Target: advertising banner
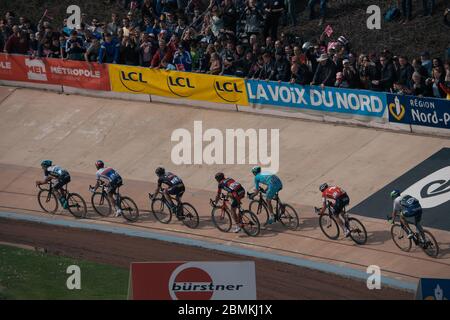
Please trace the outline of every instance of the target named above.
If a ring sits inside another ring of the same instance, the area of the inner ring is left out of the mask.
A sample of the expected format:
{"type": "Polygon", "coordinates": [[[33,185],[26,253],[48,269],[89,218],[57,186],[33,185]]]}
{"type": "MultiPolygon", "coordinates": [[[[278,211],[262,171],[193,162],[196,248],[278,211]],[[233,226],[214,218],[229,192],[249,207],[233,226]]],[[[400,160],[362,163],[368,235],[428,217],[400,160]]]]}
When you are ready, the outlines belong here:
{"type": "Polygon", "coordinates": [[[419,282],[418,288],[416,292],[416,300],[450,300],[450,279],[423,278],[421,278],[419,282]]]}
{"type": "Polygon", "coordinates": [[[256,300],[256,288],[255,267],[254,262],[221,262],[144,262],[131,264],[129,298],[136,300],[256,300]]]}
{"type": "Polygon", "coordinates": [[[282,83],[253,80],[246,81],[248,97],[249,103],[285,107],[339,113],[381,118],[384,115],[386,103],[386,94],[378,92],[327,87],[323,88],[312,86],[303,86],[287,83],[282,83]]]}
{"type": "Polygon", "coordinates": [[[392,122],[439,128],[450,129],[450,100],[410,96],[402,95],[388,94],[387,99],[389,114],[389,121],[392,122]]]}
{"type": "Polygon", "coordinates": [[[110,91],[109,79],[107,66],[95,63],[88,63],[80,61],[65,60],[49,58],[39,59],[41,58],[32,58],[28,56],[0,54],[0,79],[4,80],[29,82],[33,83],[54,84],[86,89],[95,90],[110,91]]]}
{"type": "Polygon", "coordinates": [[[247,97],[244,80],[239,78],[172,71],[110,64],[109,67],[109,72],[113,91],[140,94],[146,94],[155,95],[172,98],[181,98],[221,103],[248,105],[247,97]]]}

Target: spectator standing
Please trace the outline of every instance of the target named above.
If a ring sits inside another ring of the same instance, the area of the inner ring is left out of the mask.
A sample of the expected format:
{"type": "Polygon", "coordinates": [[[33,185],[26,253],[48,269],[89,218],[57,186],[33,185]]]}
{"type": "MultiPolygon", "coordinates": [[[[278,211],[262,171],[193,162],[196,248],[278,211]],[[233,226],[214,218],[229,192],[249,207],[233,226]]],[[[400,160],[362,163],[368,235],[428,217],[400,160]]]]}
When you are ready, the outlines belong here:
{"type": "Polygon", "coordinates": [[[348,88],[357,88],[358,86],[358,75],[356,69],[353,67],[348,59],[344,59],[342,63],[343,67],[342,73],[344,84],[348,88]]]}
{"type": "Polygon", "coordinates": [[[149,36],[147,33],[144,33],[142,37],[142,41],[139,47],[139,56],[140,66],[146,67],[150,67],[151,63],[153,50],[153,46],[149,36]]]}
{"type": "Polygon", "coordinates": [[[284,0],[286,14],[285,15],[285,25],[294,26],[297,24],[296,9],[296,1],[294,0],[284,0]]]}
{"type": "Polygon", "coordinates": [[[430,58],[430,55],[428,51],[425,51],[420,54],[420,56],[421,62],[423,67],[427,70],[428,76],[431,76],[432,66],[433,68],[432,62],[430,58]]]}
{"type": "Polygon", "coordinates": [[[400,85],[410,88],[411,84],[412,75],[414,71],[414,69],[410,63],[409,64],[408,60],[406,56],[399,56],[399,62],[400,66],[397,75],[397,80],[400,85]]]}
{"type": "Polygon", "coordinates": [[[184,46],[181,42],[178,45],[178,50],[174,53],[173,64],[176,68],[176,70],[181,71],[185,71],[189,72],[192,71],[192,60],[190,52],[187,51],[184,46]]]}
{"type": "Polygon", "coordinates": [[[249,35],[258,35],[262,30],[261,26],[264,20],[263,12],[262,12],[260,8],[258,8],[256,4],[256,0],[249,0],[248,4],[245,9],[246,22],[244,30],[249,35]]]}
{"type": "Polygon", "coordinates": [[[398,0],[399,4],[398,4],[401,9],[402,17],[401,21],[400,22],[404,24],[408,23],[411,19],[412,15],[412,0],[398,0]]]}
{"type": "Polygon", "coordinates": [[[222,71],[222,63],[220,57],[217,53],[218,52],[214,52],[211,54],[210,63],[210,67],[208,72],[207,72],[208,74],[219,75],[222,71]]]}
{"type": "Polygon", "coordinates": [[[159,47],[156,51],[151,61],[151,67],[155,68],[159,68],[160,65],[163,58],[167,56],[168,58],[165,60],[170,61],[171,59],[169,49],[167,46],[166,42],[164,39],[160,39],[159,42],[159,47]]]}
{"type": "Polygon", "coordinates": [[[101,45],[98,57],[98,62],[101,63],[114,63],[114,64],[118,63],[119,59],[120,51],[120,43],[119,43],[113,38],[111,34],[107,34],[106,33],[104,42],[101,45]]]}
{"type": "Polygon", "coordinates": [[[4,51],[9,54],[24,54],[22,55],[28,54],[29,50],[30,50],[30,46],[27,33],[20,30],[18,26],[13,26],[12,29],[12,34],[8,39],[6,42],[4,51]]]}
{"type": "Polygon", "coordinates": [[[392,63],[388,58],[387,56],[381,54],[380,59],[381,66],[380,75],[380,79],[378,80],[374,80],[371,82],[381,90],[381,91],[390,92],[391,89],[395,80],[395,71],[392,63]]]}
{"type": "Polygon", "coordinates": [[[328,86],[332,87],[335,83],[336,69],[335,64],[329,59],[328,54],[324,53],[317,59],[318,65],[317,69],[312,80],[311,85],[320,85],[323,89],[323,87],[328,86]]]}
{"type": "Polygon", "coordinates": [[[100,42],[97,38],[93,38],[91,42],[84,55],[85,61],[88,62],[96,62],[98,59],[99,54],[101,45],[100,46],[100,42]]]}
{"type": "Polygon", "coordinates": [[[117,14],[115,13],[113,13],[111,17],[111,22],[107,24],[106,29],[106,33],[116,36],[118,35],[118,31],[120,27],[119,24],[119,18],[117,14]]]}
{"type": "Polygon", "coordinates": [[[271,55],[268,51],[263,54],[263,65],[260,71],[259,70],[258,79],[261,80],[272,80],[269,78],[275,74],[275,65],[271,55]]]}
{"type": "Polygon", "coordinates": [[[307,5],[309,9],[309,19],[311,20],[315,19],[316,15],[315,10],[314,8],[319,1],[320,1],[320,17],[319,26],[322,26],[324,22],[326,17],[327,5],[327,0],[309,0],[307,5]]]}
{"type": "Polygon", "coordinates": [[[70,37],[67,41],[66,44],[66,48],[65,50],[67,55],[67,59],[72,60],[76,60],[80,61],[84,60],[84,54],[85,50],[84,46],[83,41],[79,36],[78,38],[78,32],[74,29],[71,33],[70,37]]]}
{"type": "Polygon", "coordinates": [[[266,37],[270,35],[273,39],[277,39],[278,28],[279,22],[284,10],[284,0],[267,0],[265,10],[266,17],[265,21],[264,30],[264,36],[266,37]]]}
{"type": "Polygon", "coordinates": [[[137,44],[135,35],[132,32],[129,37],[125,36],[122,38],[122,42],[120,48],[120,61],[122,64],[135,66],[139,65],[139,49],[138,44],[137,44]]]}
{"type": "Polygon", "coordinates": [[[443,73],[443,69],[442,69],[438,67],[434,67],[432,73],[432,77],[427,79],[425,83],[427,85],[431,92],[433,97],[438,98],[446,98],[447,94],[444,88],[443,83],[445,86],[445,78],[443,73]]]}
{"type": "Polygon", "coordinates": [[[285,58],[282,47],[280,48],[275,51],[275,60],[274,69],[272,74],[269,79],[272,80],[280,82],[288,82],[291,78],[289,61],[285,58]]]}

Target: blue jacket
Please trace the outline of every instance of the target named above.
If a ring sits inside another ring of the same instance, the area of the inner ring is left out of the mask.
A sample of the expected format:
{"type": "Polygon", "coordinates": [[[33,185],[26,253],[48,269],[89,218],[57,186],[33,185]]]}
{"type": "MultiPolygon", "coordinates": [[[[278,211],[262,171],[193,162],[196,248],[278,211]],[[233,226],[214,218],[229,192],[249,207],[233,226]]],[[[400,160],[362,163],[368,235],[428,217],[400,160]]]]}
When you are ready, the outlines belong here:
{"type": "Polygon", "coordinates": [[[174,54],[173,63],[175,65],[183,64],[185,71],[186,71],[190,72],[192,69],[192,59],[190,53],[187,51],[185,50],[182,54],[179,50],[174,54]]]}
{"type": "Polygon", "coordinates": [[[99,52],[98,61],[100,63],[118,63],[120,50],[119,49],[120,45],[117,41],[113,39],[111,42],[106,42],[104,41],[101,45],[99,52]]]}

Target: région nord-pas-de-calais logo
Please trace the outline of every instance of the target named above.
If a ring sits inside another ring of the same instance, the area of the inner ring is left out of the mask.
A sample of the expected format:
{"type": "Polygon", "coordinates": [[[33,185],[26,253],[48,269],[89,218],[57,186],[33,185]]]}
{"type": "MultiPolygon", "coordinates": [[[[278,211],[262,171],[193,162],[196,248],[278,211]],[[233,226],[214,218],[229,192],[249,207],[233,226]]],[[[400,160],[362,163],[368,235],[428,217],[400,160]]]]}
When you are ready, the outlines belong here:
{"type": "Polygon", "coordinates": [[[146,86],[148,83],[146,79],[144,79],[144,76],[142,72],[126,72],[122,70],[120,71],[119,72],[119,77],[120,81],[124,87],[133,92],[142,92],[145,90],[146,86]]]}
{"type": "Polygon", "coordinates": [[[396,96],[394,100],[395,103],[390,103],[389,106],[389,111],[394,118],[398,121],[401,121],[405,114],[405,108],[400,102],[397,96],[396,96]]]}
{"type": "Polygon", "coordinates": [[[29,80],[46,81],[48,81],[46,72],[46,68],[44,63],[42,60],[36,59],[30,59],[26,58],[25,60],[25,64],[28,68],[27,76],[29,80]]]}
{"type": "Polygon", "coordinates": [[[193,79],[187,76],[182,76],[168,75],[167,78],[167,85],[169,90],[175,95],[181,97],[185,97],[185,98],[190,96],[194,93],[195,85],[193,79]]]}
{"type": "Polygon", "coordinates": [[[217,95],[223,100],[229,102],[236,102],[240,100],[240,97],[243,92],[241,88],[240,90],[237,82],[227,81],[225,81],[219,78],[215,78],[214,81],[214,88],[217,95]]]}

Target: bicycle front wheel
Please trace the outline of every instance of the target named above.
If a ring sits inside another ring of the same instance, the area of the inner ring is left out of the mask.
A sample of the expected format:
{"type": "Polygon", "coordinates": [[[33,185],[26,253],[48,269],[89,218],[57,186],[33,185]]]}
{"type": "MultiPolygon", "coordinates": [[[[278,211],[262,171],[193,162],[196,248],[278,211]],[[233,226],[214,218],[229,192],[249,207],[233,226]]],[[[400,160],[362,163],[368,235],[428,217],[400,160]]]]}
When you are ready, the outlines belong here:
{"type": "Polygon", "coordinates": [[[58,201],[54,193],[47,189],[42,189],[44,190],[40,190],[37,196],[39,205],[45,212],[53,214],[57,212],[58,206],[58,201]]]}
{"type": "Polygon", "coordinates": [[[262,219],[266,219],[265,220],[261,220],[267,222],[269,219],[269,213],[268,209],[265,205],[261,203],[257,200],[254,200],[250,202],[248,210],[254,213],[259,217],[262,219]]]}
{"type": "Polygon", "coordinates": [[[211,216],[213,224],[221,231],[224,232],[229,232],[232,226],[232,223],[231,216],[228,210],[224,209],[220,207],[215,207],[212,209],[211,216]]]}
{"type": "Polygon", "coordinates": [[[298,228],[299,224],[299,218],[297,213],[295,209],[291,206],[287,204],[281,204],[279,208],[279,219],[283,226],[284,226],[291,230],[295,230],[298,228]]]}
{"type": "Polygon", "coordinates": [[[91,199],[91,204],[95,212],[101,216],[106,217],[112,214],[112,206],[110,201],[108,197],[100,192],[96,192],[92,194],[91,199]]]}
{"type": "Polygon", "coordinates": [[[358,219],[354,218],[348,218],[349,229],[350,231],[350,236],[351,238],[356,244],[361,245],[365,244],[367,241],[367,234],[366,230],[364,226],[358,219]]]}
{"type": "Polygon", "coordinates": [[[436,240],[432,234],[428,231],[424,229],[424,241],[421,245],[422,250],[429,256],[434,258],[438,256],[439,252],[439,246],[436,240]]]}
{"type": "Polygon", "coordinates": [[[130,198],[126,196],[122,197],[121,198],[120,206],[121,208],[123,217],[127,220],[131,222],[135,222],[138,220],[139,216],[139,211],[137,206],[135,202],[130,198]]]}
{"type": "Polygon", "coordinates": [[[328,238],[334,240],[338,239],[338,238],[340,234],[340,230],[336,220],[329,215],[325,214],[326,215],[321,215],[319,219],[319,224],[322,231],[328,238]]]}
{"type": "Polygon", "coordinates": [[[87,209],[87,208],[86,204],[84,200],[79,194],[75,193],[70,193],[67,200],[68,202],[68,210],[74,217],[78,218],[82,218],[86,217],[87,209]]]}
{"type": "Polygon", "coordinates": [[[152,200],[151,205],[151,210],[156,219],[160,222],[166,224],[170,223],[172,219],[172,213],[171,211],[163,200],[162,198],[157,198],[152,200]]]}
{"type": "Polygon", "coordinates": [[[260,223],[257,216],[252,212],[247,210],[242,211],[241,220],[242,227],[244,231],[247,235],[255,237],[259,235],[260,231],[260,223]]]}
{"type": "Polygon", "coordinates": [[[194,229],[198,227],[199,223],[199,218],[198,214],[196,210],[191,204],[187,203],[182,203],[183,213],[182,223],[186,225],[188,227],[194,229]]]}
{"type": "Polygon", "coordinates": [[[403,251],[408,252],[410,251],[412,244],[412,240],[407,237],[408,234],[401,224],[400,224],[395,223],[391,228],[391,236],[393,240],[393,241],[398,248],[403,251]]]}

